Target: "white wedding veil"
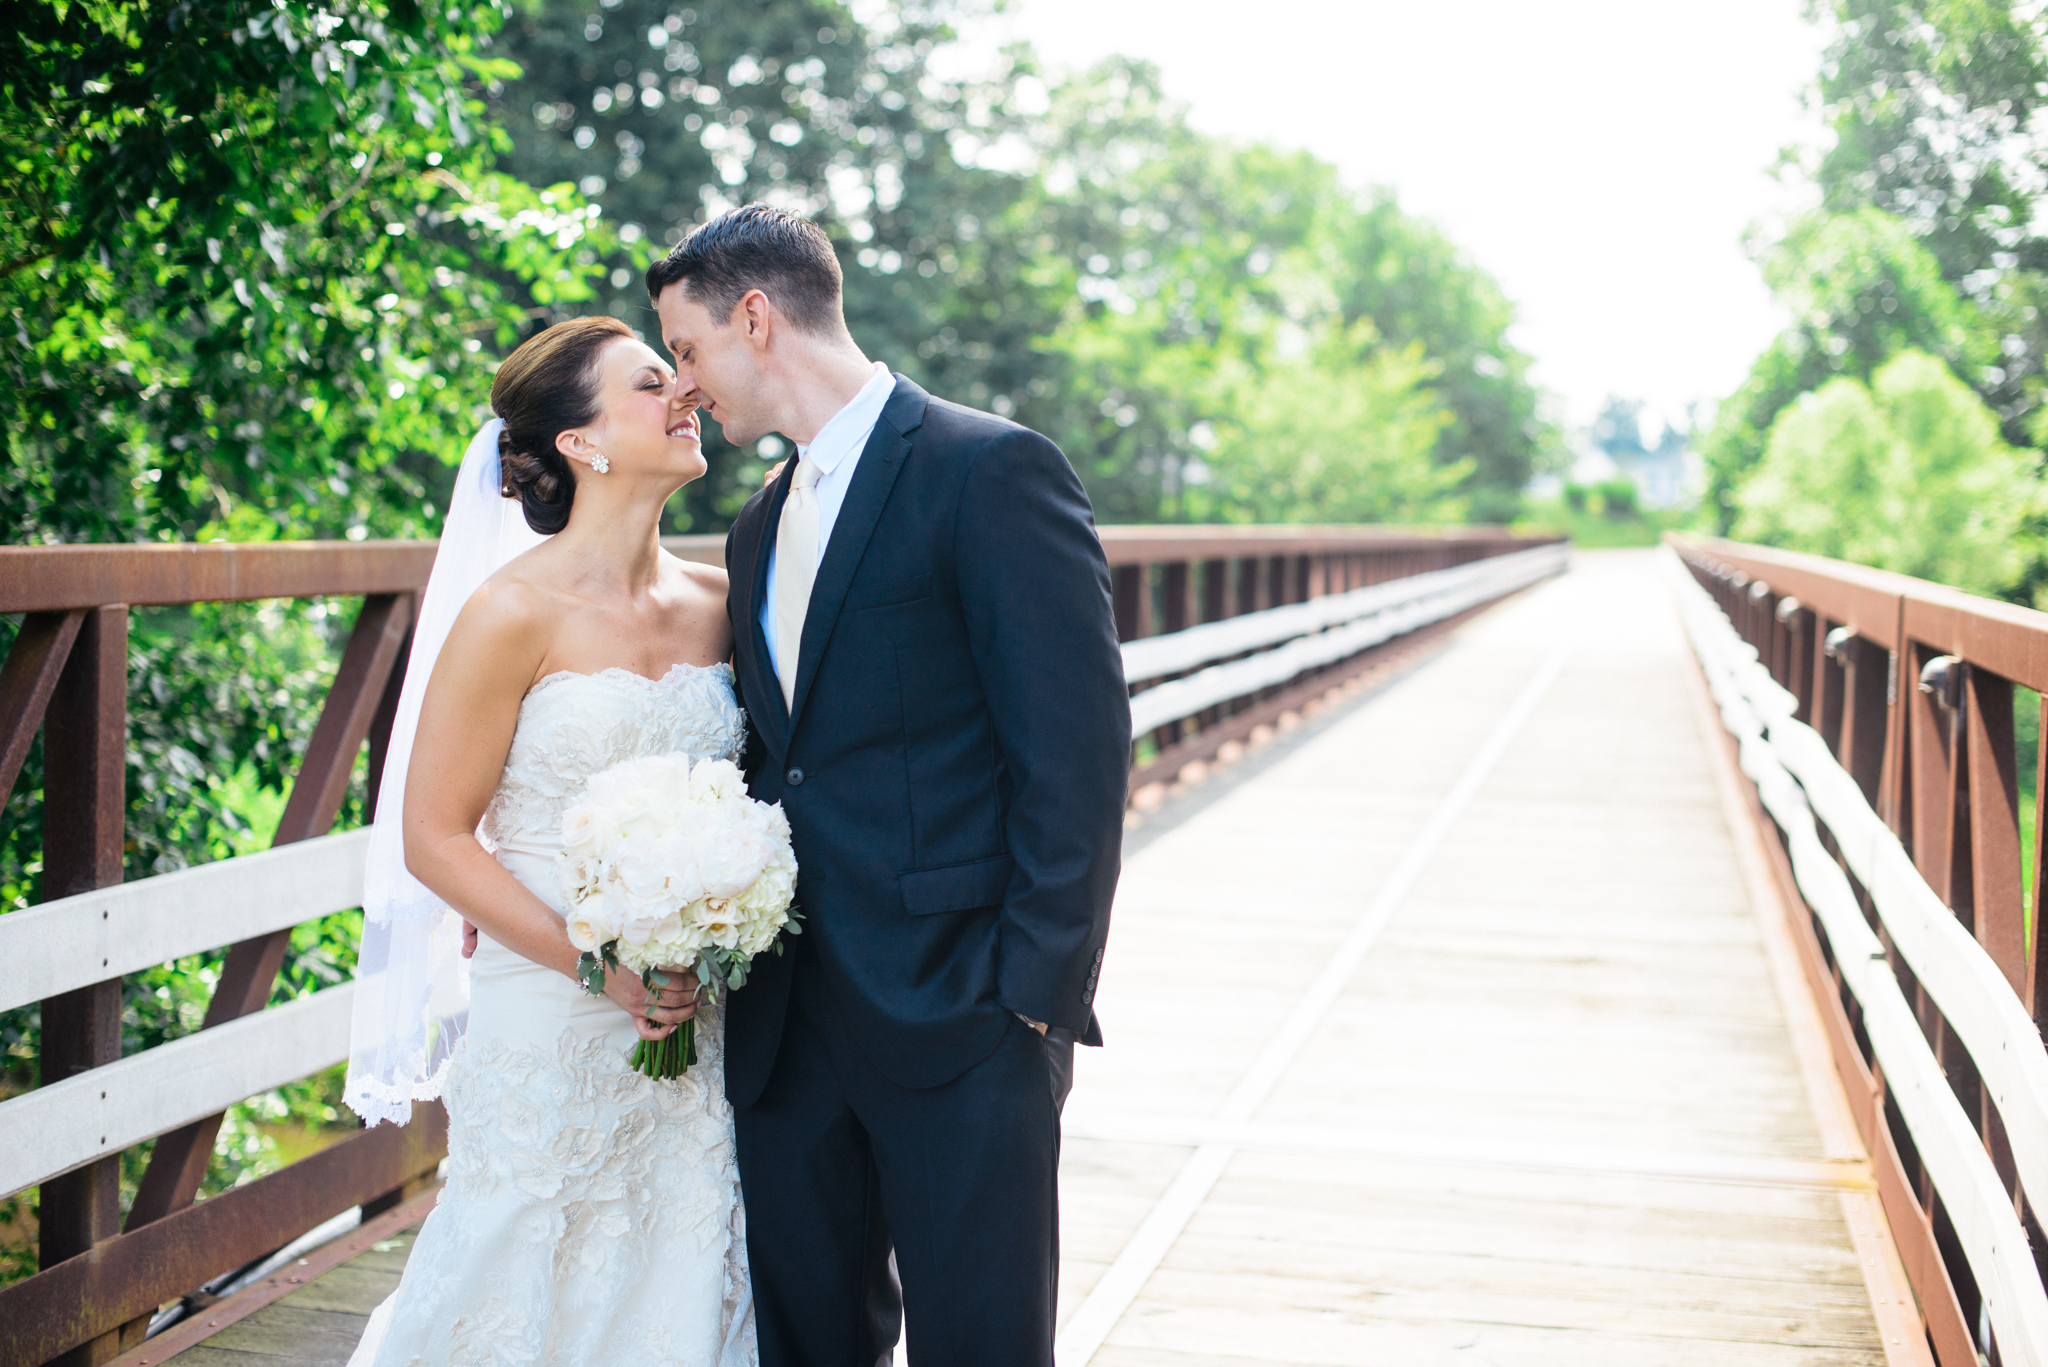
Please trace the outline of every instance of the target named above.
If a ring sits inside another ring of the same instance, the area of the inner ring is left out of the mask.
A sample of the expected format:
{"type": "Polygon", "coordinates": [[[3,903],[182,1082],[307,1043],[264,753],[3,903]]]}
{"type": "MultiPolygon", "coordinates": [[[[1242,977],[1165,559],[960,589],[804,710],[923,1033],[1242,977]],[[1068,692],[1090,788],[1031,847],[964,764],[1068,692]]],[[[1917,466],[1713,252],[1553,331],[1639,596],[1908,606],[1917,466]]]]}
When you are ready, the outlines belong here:
{"type": "Polygon", "coordinates": [[[527,527],[519,500],[503,497],[499,445],[502,422],[490,420],[465,452],[417,621],[379,788],[365,874],[363,927],[344,1100],[369,1125],[410,1120],[413,1101],[439,1097],[452,1053],[466,1026],[469,998],[467,962],[461,956],[461,918],[406,870],[402,835],[404,789],[423,698],[445,638],[468,599],[499,567],[547,538],[527,527]]]}

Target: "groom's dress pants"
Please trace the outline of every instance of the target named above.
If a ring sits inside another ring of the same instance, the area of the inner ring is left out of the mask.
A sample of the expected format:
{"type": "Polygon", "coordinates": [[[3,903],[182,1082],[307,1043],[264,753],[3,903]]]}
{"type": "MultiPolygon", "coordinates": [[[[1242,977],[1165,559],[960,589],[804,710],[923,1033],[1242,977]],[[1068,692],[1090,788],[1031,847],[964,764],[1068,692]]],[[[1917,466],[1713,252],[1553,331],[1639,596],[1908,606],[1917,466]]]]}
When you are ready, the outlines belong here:
{"type": "Polygon", "coordinates": [[[763,1367],[875,1367],[876,1309],[872,1302],[876,1250],[893,1244],[902,1284],[908,1355],[917,1367],[1051,1367],[1058,1255],[1056,1181],[1059,1118],[1054,1089],[1055,1047],[1018,1021],[990,1056],[944,1085],[927,1089],[902,1088],[878,1072],[833,1020],[815,959],[807,946],[797,952],[789,1009],[773,1074],[757,1103],[736,1113],[738,1158],[747,1201],[748,1242],[763,1367]]]}

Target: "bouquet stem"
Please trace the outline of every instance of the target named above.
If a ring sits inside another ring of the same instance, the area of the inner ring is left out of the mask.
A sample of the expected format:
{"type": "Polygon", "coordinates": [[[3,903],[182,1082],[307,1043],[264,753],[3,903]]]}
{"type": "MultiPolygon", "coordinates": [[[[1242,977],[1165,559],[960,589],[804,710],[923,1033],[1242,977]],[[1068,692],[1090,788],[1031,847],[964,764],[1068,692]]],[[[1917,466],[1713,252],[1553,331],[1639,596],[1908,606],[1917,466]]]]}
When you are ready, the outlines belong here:
{"type": "Polygon", "coordinates": [[[695,1046],[695,1018],[685,1021],[665,1038],[655,1041],[641,1040],[630,1055],[631,1066],[646,1076],[656,1079],[673,1079],[681,1076],[698,1061],[695,1046]]]}

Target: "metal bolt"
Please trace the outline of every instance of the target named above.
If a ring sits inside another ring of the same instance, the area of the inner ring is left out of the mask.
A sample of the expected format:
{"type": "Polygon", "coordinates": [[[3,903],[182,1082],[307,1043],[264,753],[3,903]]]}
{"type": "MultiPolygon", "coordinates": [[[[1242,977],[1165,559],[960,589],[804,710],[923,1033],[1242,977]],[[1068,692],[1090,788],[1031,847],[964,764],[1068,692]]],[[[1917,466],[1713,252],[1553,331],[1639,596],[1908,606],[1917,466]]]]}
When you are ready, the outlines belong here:
{"type": "Polygon", "coordinates": [[[1800,600],[1795,596],[1789,595],[1782,599],[1775,610],[1776,620],[1783,625],[1789,625],[1803,606],[1800,600]]]}
{"type": "Polygon", "coordinates": [[[1845,625],[1830,631],[1824,641],[1824,653],[1827,658],[1838,659],[1849,643],[1857,637],[1855,626],[1845,625]]]}
{"type": "Polygon", "coordinates": [[[1961,660],[1955,655],[1941,655],[1929,660],[1921,669],[1918,685],[1920,691],[1931,695],[1942,708],[1953,709],[1960,704],[1962,677],[1961,660]]]}

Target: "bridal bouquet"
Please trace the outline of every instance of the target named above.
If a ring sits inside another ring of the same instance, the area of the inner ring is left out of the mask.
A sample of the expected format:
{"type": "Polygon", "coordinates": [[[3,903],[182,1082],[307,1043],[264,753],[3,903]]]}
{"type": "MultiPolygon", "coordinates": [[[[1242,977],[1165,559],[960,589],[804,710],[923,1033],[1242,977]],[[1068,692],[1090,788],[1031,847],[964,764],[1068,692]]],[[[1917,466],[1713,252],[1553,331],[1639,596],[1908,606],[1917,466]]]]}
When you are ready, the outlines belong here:
{"type": "MultiPolygon", "coordinates": [[[[680,753],[626,761],[590,777],[580,799],[564,811],[558,887],[567,903],[568,936],[581,953],[578,973],[587,992],[602,994],[608,968],[636,971],[650,990],[663,984],[662,966],[695,970],[709,1001],[744,984],[752,957],[771,948],[781,954],[780,932],[800,933],[792,906],[797,870],[783,809],[749,798],[740,772],[729,760],[692,760],[680,753]]],[[[676,1078],[696,1061],[693,1019],[660,1041],[640,1041],[630,1058],[634,1066],[649,1077],[676,1078]]]]}

